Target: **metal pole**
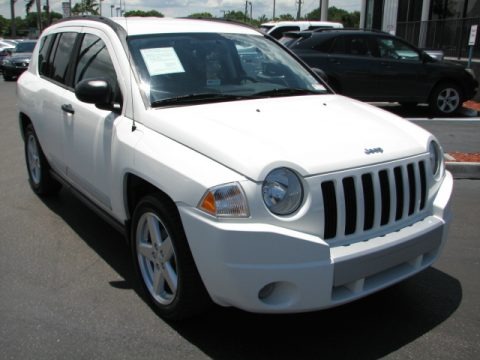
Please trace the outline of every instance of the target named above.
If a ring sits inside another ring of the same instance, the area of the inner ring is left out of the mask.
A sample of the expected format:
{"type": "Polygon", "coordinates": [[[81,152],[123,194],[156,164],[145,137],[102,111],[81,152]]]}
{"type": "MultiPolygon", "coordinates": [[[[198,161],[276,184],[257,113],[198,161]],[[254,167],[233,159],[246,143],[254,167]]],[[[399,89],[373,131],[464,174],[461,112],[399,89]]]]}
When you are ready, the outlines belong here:
{"type": "Polygon", "coordinates": [[[298,2],[298,10],[296,20],[300,20],[301,14],[301,12],[302,0],[297,0],[298,2]]]}
{"type": "Polygon", "coordinates": [[[42,32],[42,28],[41,13],[41,0],[36,0],[37,14],[37,24],[39,32],[40,33],[42,32]]]}
{"type": "Polygon", "coordinates": [[[49,0],[46,0],[45,10],[46,12],[46,16],[47,26],[49,26],[51,22],[50,15],[50,13],[49,0]]]}
{"type": "Polygon", "coordinates": [[[273,0],[273,15],[272,20],[275,20],[275,14],[276,0],[273,0]]]}
{"type": "Polygon", "coordinates": [[[14,0],[10,0],[11,18],[11,35],[14,39],[16,36],[16,28],[15,9],[15,2],[14,0]]]}

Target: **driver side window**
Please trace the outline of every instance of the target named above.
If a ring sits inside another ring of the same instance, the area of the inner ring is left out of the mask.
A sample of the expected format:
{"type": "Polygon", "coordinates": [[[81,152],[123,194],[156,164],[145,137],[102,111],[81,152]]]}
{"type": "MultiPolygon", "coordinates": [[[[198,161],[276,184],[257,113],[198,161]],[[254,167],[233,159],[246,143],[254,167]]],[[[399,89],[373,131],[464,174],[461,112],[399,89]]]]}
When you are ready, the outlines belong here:
{"type": "Polygon", "coordinates": [[[85,34],[83,38],[75,70],[74,85],[75,85],[82,80],[92,78],[102,78],[110,82],[115,92],[117,102],[121,102],[121,96],[117,80],[116,73],[105,43],[98,37],[92,34],[85,34]]]}
{"type": "Polygon", "coordinates": [[[378,38],[377,41],[380,58],[400,60],[415,61],[420,61],[420,55],[417,51],[406,44],[396,39],[392,38],[378,38]]]}

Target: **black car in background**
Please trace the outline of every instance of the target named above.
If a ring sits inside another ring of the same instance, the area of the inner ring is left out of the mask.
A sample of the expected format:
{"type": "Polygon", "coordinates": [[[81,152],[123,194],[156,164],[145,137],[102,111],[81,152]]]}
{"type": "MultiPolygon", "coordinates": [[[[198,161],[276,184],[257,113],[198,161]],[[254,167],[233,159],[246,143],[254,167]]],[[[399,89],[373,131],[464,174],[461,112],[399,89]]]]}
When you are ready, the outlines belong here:
{"type": "Polygon", "coordinates": [[[386,33],[360,30],[322,30],[318,31],[288,32],[279,41],[289,48],[311,67],[321,69],[327,76],[329,83],[338,93],[364,101],[379,102],[398,102],[405,106],[414,106],[419,103],[428,103],[435,114],[442,115],[452,114],[461,108],[463,102],[472,98],[477,91],[478,83],[471,70],[467,70],[461,65],[437,60],[401,39],[386,33]]]}
{"type": "Polygon", "coordinates": [[[35,40],[26,40],[20,42],[16,45],[14,50],[12,51],[11,56],[5,57],[1,65],[3,76],[5,81],[12,81],[24,72],[28,68],[30,61],[36,42],[35,40]]]}

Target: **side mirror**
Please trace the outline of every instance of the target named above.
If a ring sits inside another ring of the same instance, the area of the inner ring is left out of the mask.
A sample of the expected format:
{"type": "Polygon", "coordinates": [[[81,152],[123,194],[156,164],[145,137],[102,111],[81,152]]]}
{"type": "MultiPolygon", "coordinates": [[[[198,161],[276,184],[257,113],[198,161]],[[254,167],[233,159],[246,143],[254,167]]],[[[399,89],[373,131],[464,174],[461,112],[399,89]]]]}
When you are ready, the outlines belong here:
{"type": "Polygon", "coordinates": [[[75,94],[78,99],[83,102],[88,103],[95,104],[99,109],[114,111],[114,106],[113,102],[114,98],[114,93],[111,84],[107,80],[101,79],[86,79],[81,81],[76,85],[75,90],[75,94]]]}
{"type": "Polygon", "coordinates": [[[312,69],[315,73],[318,76],[326,83],[328,84],[328,75],[322,70],[318,68],[312,68],[312,69]]]}

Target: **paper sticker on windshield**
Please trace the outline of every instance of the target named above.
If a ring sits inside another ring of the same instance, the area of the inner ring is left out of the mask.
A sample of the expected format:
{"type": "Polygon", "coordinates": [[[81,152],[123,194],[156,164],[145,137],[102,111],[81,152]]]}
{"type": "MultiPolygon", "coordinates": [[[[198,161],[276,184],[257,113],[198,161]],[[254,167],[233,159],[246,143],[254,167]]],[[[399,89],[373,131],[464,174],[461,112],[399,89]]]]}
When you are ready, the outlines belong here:
{"type": "Polygon", "coordinates": [[[312,84],[312,85],[315,90],[325,91],[326,89],[323,85],[319,84],[312,84]]]}
{"type": "Polygon", "coordinates": [[[140,50],[150,76],[161,75],[166,74],[181,73],[185,72],[185,71],[175,51],[172,47],[168,47],[164,48],[160,48],[142,49],[140,50]]]}

